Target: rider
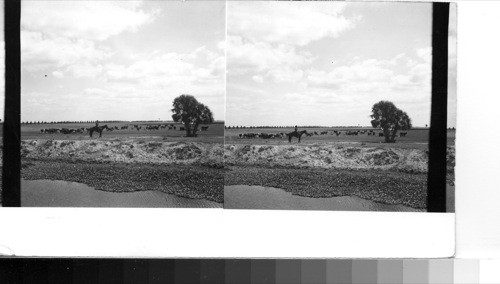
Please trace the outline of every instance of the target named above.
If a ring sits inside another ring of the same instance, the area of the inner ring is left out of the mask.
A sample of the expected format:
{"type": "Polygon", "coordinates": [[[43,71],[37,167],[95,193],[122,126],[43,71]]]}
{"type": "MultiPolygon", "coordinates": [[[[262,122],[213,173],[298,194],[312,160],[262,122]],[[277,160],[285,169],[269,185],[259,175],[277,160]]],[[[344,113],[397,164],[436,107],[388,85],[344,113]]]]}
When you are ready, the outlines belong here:
{"type": "Polygon", "coordinates": [[[96,119],[96,127],[100,126],[98,125],[99,123],[98,119],[97,121],[96,119]]]}
{"type": "Polygon", "coordinates": [[[298,128],[296,124],[294,132],[298,132],[298,128]]]}

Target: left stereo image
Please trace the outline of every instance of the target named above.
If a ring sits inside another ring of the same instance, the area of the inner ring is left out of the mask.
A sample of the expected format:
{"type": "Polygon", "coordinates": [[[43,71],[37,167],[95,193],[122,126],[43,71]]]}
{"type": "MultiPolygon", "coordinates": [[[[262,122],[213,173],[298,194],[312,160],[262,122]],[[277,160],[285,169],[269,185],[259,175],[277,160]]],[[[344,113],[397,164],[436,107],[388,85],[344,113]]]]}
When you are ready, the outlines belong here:
{"type": "Polygon", "coordinates": [[[109,207],[222,208],[224,175],[223,164],[225,69],[225,5],[224,1],[208,3],[193,1],[186,2],[64,1],[25,1],[21,8],[21,207],[109,207]]]}

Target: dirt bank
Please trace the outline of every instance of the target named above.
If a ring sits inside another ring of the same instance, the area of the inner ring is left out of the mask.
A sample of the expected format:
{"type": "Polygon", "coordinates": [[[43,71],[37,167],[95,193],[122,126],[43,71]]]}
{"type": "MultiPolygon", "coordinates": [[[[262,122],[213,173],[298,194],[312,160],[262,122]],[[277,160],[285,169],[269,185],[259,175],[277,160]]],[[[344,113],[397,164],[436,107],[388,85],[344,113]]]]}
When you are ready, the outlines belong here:
{"type": "MultiPolygon", "coordinates": [[[[357,147],[341,145],[307,145],[303,146],[295,145],[246,145],[235,144],[224,146],[224,161],[227,166],[254,166],[272,168],[310,168],[333,169],[365,170],[369,169],[386,170],[394,170],[407,173],[426,173],[428,168],[428,151],[417,149],[406,149],[371,147],[357,147]]],[[[455,147],[448,147],[447,161],[450,170],[454,167],[455,161],[455,147]]]]}
{"type": "Polygon", "coordinates": [[[123,141],[118,139],[114,140],[57,140],[35,139],[21,141],[21,157],[24,158],[38,160],[54,160],[94,162],[103,163],[107,162],[160,164],[205,165],[213,167],[223,167],[223,144],[191,142],[166,142],[160,141],[150,142],[139,140],[127,140],[123,141]]]}

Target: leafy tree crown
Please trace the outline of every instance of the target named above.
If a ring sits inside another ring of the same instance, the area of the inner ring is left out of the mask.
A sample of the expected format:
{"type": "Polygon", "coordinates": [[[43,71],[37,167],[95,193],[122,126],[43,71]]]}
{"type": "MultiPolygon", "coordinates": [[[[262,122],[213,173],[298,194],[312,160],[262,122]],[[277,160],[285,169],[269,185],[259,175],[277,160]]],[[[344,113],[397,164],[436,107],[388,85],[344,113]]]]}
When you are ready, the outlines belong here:
{"type": "Polygon", "coordinates": [[[371,123],[374,128],[379,128],[391,130],[407,130],[412,128],[411,118],[403,111],[397,108],[392,102],[388,101],[381,101],[372,106],[372,113],[370,117],[372,118],[371,123]]]}
{"type": "Polygon", "coordinates": [[[198,125],[199,124],[209,124],[214,122],[213,115],[210,109],[206,106],[198,101],[194,96],[184,94],[174,99],[172,111],[173,113],[172,117],[175,122],[182,122],[186,124],[198,125]]]}

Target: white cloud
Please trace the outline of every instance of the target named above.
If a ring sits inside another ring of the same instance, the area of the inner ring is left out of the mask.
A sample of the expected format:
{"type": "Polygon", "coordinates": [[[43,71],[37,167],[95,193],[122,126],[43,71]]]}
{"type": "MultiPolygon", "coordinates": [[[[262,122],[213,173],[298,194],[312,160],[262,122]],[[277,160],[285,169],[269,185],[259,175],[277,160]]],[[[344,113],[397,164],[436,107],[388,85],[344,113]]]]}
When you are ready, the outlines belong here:
{"type": "Polygon", "coordinates": [[[182,54],[173,52],[169,53],[158,53],[138,55],[132,55],[134,61],[129,65],[125,65],[112,63],[104,65],[104,70],[105,78],[110,81],[125,81],[129,80],[143,83],[149,86],[167,86],[172,84],[185,85],[196,83],[219,83],[224,79],[225,61],[222,54],[208,50],[206,47],[202,46],[189,53],[182,54]],[[199,61],[206,62],[200,65],[199,61]]]}
{"type": "Polygon", "coordinates": [[[72,76],[76,78],[85,77],[95,78],[100,76],[103,70],[103,66],[100,64],[82,63],[84,64],[76,64],[68,66],[67,70],[72,76]]]}
{"type": "Polygon", "coordinates": [[[419,57],[424,60],[425,63],[431,63],[432,57],[432,48],[430,47],[424,47],[426,48],[421,48],[417,49],[416,54],[417,52],[418,57],[419,57]]]}
{"type": "Polygon", "coordinates": [[[252,80],[258,83],[263,83],[263,79],[264,80],[262,76],[258,75],[254,75],[253,77],[252,75],[252,80]]]}
{"type": "Polygon", "coordinates": [[[41,32],[25,31],[21,31],[21,56],[22,68],[31,71],[38,71],[53,68],[59,68],[73,64],[89,61],[93,62],[103,60],[111,55],[109,51],[103,48],[99,48],[91,41],[80,39],[69,39],[64,37],[46,38],[41,32]]]}
{"type": "Polygon", "coordinates": [[[327,88],[335,90],[341,90],[351,94],[362,92],[366,93],[385,92],[389,95],[394,92],[409,91],[424,93],[430,95],[431,71],[431,48],[421,48],[416,51],[417,58],[410,57],[403,54],[399,54],[388,60],[381,60],[371,59],[363,60],[356,58],[350,63],[336,67],[330,71],[317,70],[311,69],[307,71],[308,84],[314,87],[327,88]]]}
{"type": "Polygon", "coordinates": [[[282,44],[274,45],[265,42],[253,43],[249,42],[238,36],[228,36],[228,69],[231,74],[239,75],[244,74],[249,72],[254,73],[260,73],[271,76],[279,81],[283,81],[297,78],[298,74],[297,69],[306,64],[311,63],[314,59],[310,53],[301,51],[297,51],[294,47],[282,44]]]}
{"type": "Polygon", "coordinates": [[[249,73],[258,75],[254,81],[259,82],[267,77],[277,82],[295,82],[303,79],[304,72],[302,70],[308,64],[316,59],[310,53],[299,49],[313,41],[328,37],[337,37],[343,32],[353,27],[359,17],[347,18],[341,14],[346,6],[344,3],[320,2],[260,2],[256,1],[242,2],[227,2],[228,7],[227,34],[227,51],[229,75],[244,75],[249,73]]]}
{"type": "Polygon", "coordinates": [[[147,12],[141,9],[141,2],[132,1],[22,1],[21,28],[26,30],[43,31],[47,36],[54,37],[64,37],[76,39],[98,40],[99,41],[103,40],[126,31],[136,31],[139,26],[151,21],[156,13],[155,11],[147,12]]]}
{"type": "Polygon", "coordinates": [[[326,37],[336,37],[346,30],[352,28],[355,23],[359,18],[347,19],[341,13],[344,9],[346,5],[344,3],[320,2],[277,2],[271,1],[267,2],[253,1],[232,1],[227,2],[228,8],[228,35],[243,35],[252,42],[286,43],[292,45],[304,46],[313,41],[326,37]]]}
{"type": "Polygon", "coordinates": [[[29,71],[38,71],[42,70],[67,67],[68,74],[77,77],[97,77],[101,67],[97,63],[109,58],[112,54],[110,50],[101,46],[99,42],[120,33],[136,31],[138,27],[152,21],[157,11],[147,12],[141,9],[141,2],[127,1],[27,1],[22,3],[21,28],[21,47],[22,69],[29,71]]]}
{"type": "Polygon", "coordinates": [[[152,54],[131,54],[134,59],[130,65],[110,63],[103,66],[103,80],[107,81],[103,90],[115,94],[119,94],[119,97],[141,98],[158,97],[164,95],[178,95],[184,93],[193,94],[208,104],[223,104],[217,100],[224,98],[225,63],[224,56],[218,52],[214,52],[203,47],[188,53],[166,53],[156,52],[152,54]]]}
{"type": "Polygon", "coordinates": [[[52,73],[53,76],[60,79],[60,78],[64,78],[64,73],[62,71],[58,70],[54,71],[52,73]]]}

